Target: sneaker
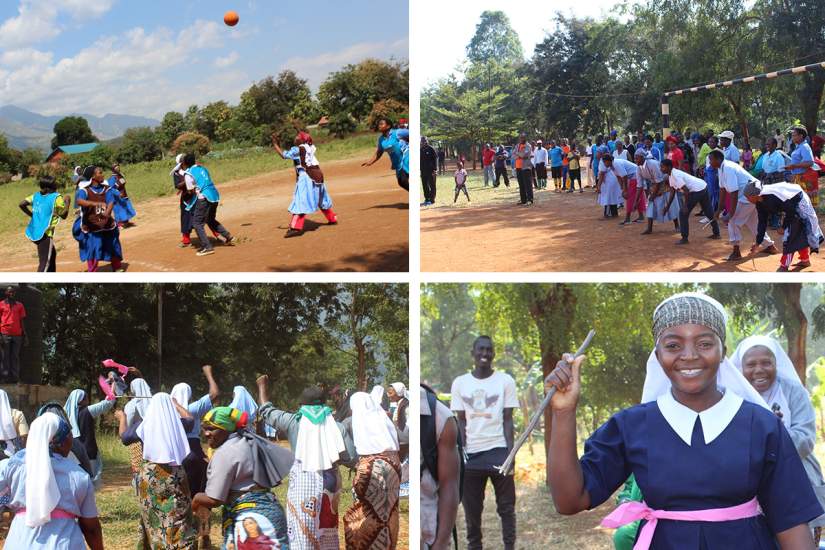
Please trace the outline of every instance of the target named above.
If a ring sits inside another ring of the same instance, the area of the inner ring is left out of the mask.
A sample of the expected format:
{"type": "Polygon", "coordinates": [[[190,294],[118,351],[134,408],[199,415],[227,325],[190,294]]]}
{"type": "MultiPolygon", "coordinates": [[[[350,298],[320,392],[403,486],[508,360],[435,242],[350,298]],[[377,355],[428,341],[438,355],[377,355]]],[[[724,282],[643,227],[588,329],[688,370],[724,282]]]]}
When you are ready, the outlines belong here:
{"type": "Polygon", "coordinates": [[[685,238],[681,239],[675,244],[680,245],[688,245],[689,243],[688,239],[683,239],[685,238]]]}
{"type": "MultiPolygon", "coordinates": [[[[339,223],[337,217],[336,219],[332,221],[328,221],[327,224],[328,225],[337,225],[339,223]]],[[[432,204],[431,202],[430,204],[432,204]]]]}
{"type": "Polygon", "coordinates": [[[776,271],[779,272],[788,272],[788,268],[784,266],[780,266],[776,271]]]}
{"type": "Polygon", "coordinates": [[[301,230],[296,229],[292,228],[289,228],[284,237],[285,238],[289,238],[301,236],[304,232],[301,230]]]}
{"type": "Polygon", "coordinates": [[[804,269],[811,266],[811,262],[809,261],[799,261],[794,267],[798,269],[804,269]]]}
{"type": "Polygon", "coordinates": [[[718,234],[712,234],[706,238],[709,238],[707,239],[717,240],[721,238],[722,237],[718,234]]]}
{"type": "Polygon", "coordinates": [[[214,249],[202,249],[196,253],[196,256],[206,256],[211,255],[215,253],[214,249]]]}
{"type": "Polygon", "coordinates": [[[189,243],[180,242],[178,245],[178,247],[184,249],[184,248],[188,248],[192,246],[191,242],[189,243]]]}
{"type": "Polygon", "coordinates": [[[224,242],[224,246],[235,246],[235,245],[237,241],[237,237],[233,236],[231,236],[224,242]]]}
{"type": "Polygon", "coordinates": [[[779,254],[779,251],[774,244],[762,250],[762,254],[763,253],[767,255],[772,255],[779,254]]]}
{"type": "Polygon", "coordinates": [[[737,251],[738,252],[735,252],[731,253],[727,259],[727,261],[734,261],[742,259],[742,257],[741,253],[737,251]]]}
{"type": "Polygon", "coordinates": [[[710,219],[705,216],[704,216],[698,220],[700,224],[705,225],[710,223],[710,219]]]}

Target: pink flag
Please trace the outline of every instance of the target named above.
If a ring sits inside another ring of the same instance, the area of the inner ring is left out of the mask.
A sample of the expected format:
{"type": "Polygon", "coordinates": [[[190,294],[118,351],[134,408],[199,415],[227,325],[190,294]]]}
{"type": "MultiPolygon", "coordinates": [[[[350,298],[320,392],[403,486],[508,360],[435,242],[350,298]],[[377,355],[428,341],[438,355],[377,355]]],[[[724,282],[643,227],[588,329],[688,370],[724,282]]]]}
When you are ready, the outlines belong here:
{"type": "Polygon", "coordinates": [[[107,359],[102,362],[103,366],[107,368],[116,368],[119,372],[121,376],[125,376],[129,372],[129,368],[116,362],[111,359],[107,359]]]}
{"type": "Polygon", "coordinates": [[[117,399],[112,389],[107,382],[106,378],[101,375],[98,380],[100,386],[103,392],[106,396],[106,400],[110,401],[117,399]]]}

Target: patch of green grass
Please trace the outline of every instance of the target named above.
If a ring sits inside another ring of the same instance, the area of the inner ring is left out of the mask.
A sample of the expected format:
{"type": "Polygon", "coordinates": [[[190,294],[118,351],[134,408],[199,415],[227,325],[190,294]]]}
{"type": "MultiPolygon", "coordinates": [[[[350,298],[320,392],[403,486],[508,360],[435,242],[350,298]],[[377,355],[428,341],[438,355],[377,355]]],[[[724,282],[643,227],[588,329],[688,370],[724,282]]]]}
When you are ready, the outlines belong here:
{"type": "MultiPolygon", "coordinates": [[[[277,156],[270,148],[241,148],[219,149],[201,159],[217,184],[279,170],[291,169],[292,163],[277,156]]],[[[132,202],[137,206],[143,201],[174,194],[170,173],[174,165],[174,158],[122,166],[122,170],[128,181],[127,188],[132,202]]],[[[22,233],[29,220],[18,208],[18,204],[26,197],[38,191],[36,179],[29,178],[21,181],[0,185],[0,235],[11,231],[22,233]]],[[[317,143],[321,162],[348,159],[354,157],[363,157],[366,161],[374,149],[377,138],[374,133],[362,133],[340,140],[331,140],[317,143]]],[[[70,212],[68,223],[73,219],[70,212]]],[[[72,195],[74,191],[63,191],[72,195]]]]}

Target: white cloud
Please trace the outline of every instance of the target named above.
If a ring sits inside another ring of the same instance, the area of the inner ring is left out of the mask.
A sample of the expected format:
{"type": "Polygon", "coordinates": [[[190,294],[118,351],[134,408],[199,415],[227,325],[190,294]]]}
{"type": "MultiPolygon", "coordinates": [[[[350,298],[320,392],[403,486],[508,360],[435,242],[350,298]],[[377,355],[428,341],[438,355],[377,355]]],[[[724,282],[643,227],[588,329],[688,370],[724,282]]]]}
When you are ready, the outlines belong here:
{"type": "Polygon", "coordinates": [[[0,48],[19,48],[47,41],[57,36],[64,30],[65,26],[62,22],[67,17],[76,20],[87,18],[99,18],[110,10],[115,0],[20,0],[17,16],[7,19],[0,24],[0,48]]]}
{"type": "Polygon", "coordinates": [[[357,63],[367,58],[388,59],[392,57],[399,60],[406,60],[409,56],[409,40],[406,38],[390,43],[376,42],[372,43],[366,42],[358,43],[343,49],[311,56],[292,57],[285,62],[281,69],[292,69],[308,82],[311,88],[316,89],[327,77],[331,72],[339,70],[345,65],[357,63]]]}
{"type": "Polygon", "coordinates": [[[191,92],[200,83],[186,77],[192,59],[197,52],[222,46],[221,28],[217,23],[198,20],[177,35],[168,29],[162,28],[149,32],[141,28],[132,29],[118,37],[104,36],[74,56],[53,61],[51,54],[29,49],[6,52],[0,58],[0,65],[9,70],[0,80],[0,105],[10,103],[45,114],[60,114],[76,112],[87,112],[91,114],[124,113],[158,116],[173,108],[169,105],[188,105],[202,100],[191,92]],[[172,69],[179,69],[179,78],[171,79],[168,75],[172,69]]]}
{"type": "Polygon", "coordinates": [[[240,57],[237,52],[233,51],[228,55],[224,57],[219,57],[214,60],[214,65],[219,68],[225,68],[230,66],[236,63],[240,57]]]}

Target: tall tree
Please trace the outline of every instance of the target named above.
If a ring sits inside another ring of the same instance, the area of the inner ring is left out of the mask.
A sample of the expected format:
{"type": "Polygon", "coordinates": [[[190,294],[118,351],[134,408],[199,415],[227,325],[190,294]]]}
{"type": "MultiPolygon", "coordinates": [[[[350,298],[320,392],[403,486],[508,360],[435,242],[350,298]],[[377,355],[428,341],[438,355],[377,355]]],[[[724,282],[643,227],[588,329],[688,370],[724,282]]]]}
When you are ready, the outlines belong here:
{"type": "Polygon", "coordinates": [[[467,56],[470,62],[476,64],[483,64],[494,60],[503,65],[519,63],[523,61],[523,51],[518,34],[513,30],[508,17],[504,12],[487,10],[482,13],[474,35],[467,47],[467,56]]]}
{"type": "Polygon", "coordinates": [[[62,119],[55,124],[54,129],[55,136],[52,140],[51,145],[53,149],[59,146],[89,143],[99,141],[92,132],[86,119],[79,116],[69,116],[62,119]]]}

